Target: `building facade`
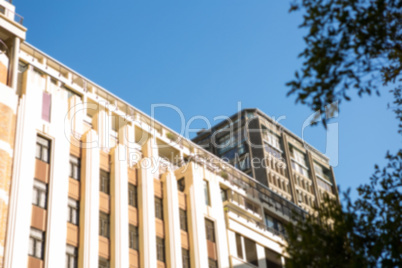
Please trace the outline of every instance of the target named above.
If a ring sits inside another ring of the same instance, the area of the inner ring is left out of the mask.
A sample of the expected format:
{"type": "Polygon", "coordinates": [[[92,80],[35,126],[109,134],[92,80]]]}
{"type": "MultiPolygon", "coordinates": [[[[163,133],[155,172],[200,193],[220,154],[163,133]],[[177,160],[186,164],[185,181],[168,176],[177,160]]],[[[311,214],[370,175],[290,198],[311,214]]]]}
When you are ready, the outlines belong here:
{"type": "Polygon", "coordinates": [[[200,131],[193,141],[237,168],[241,170],[284,198],[296,204],[307,211],[311,211],[313,207],[322,202],[324,195],[334,198],[338,198],[338,194],[333,169],[329,164],[329,159],[320,152],[262,112],[257,109],[245,109],[233,115],[226,120],[208,130],[200,131]]]}
{"type": "Polygon", "coordinates": [[[274,191],[269,183],[255,179],[143,113],[103,88],[25,42],[26,29],[10,1],[0,0],[0,253],[0,267],[28,267],[32,268],[75,267],[95,268],[100,267],[190,267],[194,268],[215,267],[283,267],[286,257],[282,251],[285,243],[283,225],[291,220],[292,213],[302,216],[307,212],[288,198],[274,191]]]}

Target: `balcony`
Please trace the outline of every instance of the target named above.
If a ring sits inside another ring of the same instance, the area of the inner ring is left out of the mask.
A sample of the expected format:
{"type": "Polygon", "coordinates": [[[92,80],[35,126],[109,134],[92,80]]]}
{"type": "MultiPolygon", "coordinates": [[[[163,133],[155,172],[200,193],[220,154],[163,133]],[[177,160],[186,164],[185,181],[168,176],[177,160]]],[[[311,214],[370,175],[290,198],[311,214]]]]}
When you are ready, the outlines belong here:
{"type": "MultiPolygon", "coordinates": [[[[5,7],[4,6],[0,6],[0,13],[2,14],[9,19],[21,25],[23,25],[23,22],[24,18],[20,15],[5,7]]],[[[7,0],[5,1],[11,4],[12,1],[11,0],[7,0]]]]}

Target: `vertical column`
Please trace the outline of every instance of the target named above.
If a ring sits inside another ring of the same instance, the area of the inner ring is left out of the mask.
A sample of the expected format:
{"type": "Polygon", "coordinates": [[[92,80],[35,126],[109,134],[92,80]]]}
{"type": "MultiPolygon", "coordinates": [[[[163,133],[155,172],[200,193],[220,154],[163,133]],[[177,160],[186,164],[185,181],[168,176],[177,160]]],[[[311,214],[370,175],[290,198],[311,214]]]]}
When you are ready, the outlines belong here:
{"type": "Polygon", "coordinates": [[[13,88],[15,92],[17,91],[18,73],[19,58],[20,42],[20,38],[18,37],[14,37],[14,45],[12,51],[13,55],[12,56],[12,60],[11,69],[12,67],[11,76],[11,82],[10,84],[12,88],[13,88]]]}
{"type": "Polygon", "coordinates": [[[208,259],[206,239],[204,214],[203,214],[205,203],[203,192],[203,175],[202,168],[191,161],[189,168],[191,172],[191,178],[186,178],[186,187],[188,184],[188,199],[187,199],[190,216],[189,219],[190,241],[191,255],[191,267],[197,268],[201,268],[208,267],[208,259]]]}
{"type": "Polygon", "coordinates": [[[288,174],[291,191],[293,202],[297,204],[297,200],[295,182],[293,176],[293,174],[291,162],[291,156],[288,143],[287,138],[284,132],[282,134],[282,139],[284,147],[286,161],[288,174]]]}
{"type": "Polygon", "coordinates": [[[229,267],[229,251],[227,241],[228,241],[227,237],[226,224],[221,195],[220,190],[220,186],[218,181],[216,177],[218,175],[214,175],[214,177],[209,180],[210,186],[210,194],[214,211],[216,219],[216,238],[217,252],[219,267],[229,267]]]}
{"type": "Polygon", "coordinates": [[[165,231],[167,240],[166,244],[167,266],[169,268],[182,267],[181,248],[181,235],[180,226],[179,203],[178,196],[177,181],[175,176],[173,172],[170,170],[162,176],[163,187],[164,208],[164,215],[166,215],[167,221],[165,221],[165,231]]]}
{"type": "Polygon", "coordinates": [[[128,236],[129,238],[128,228],[129,224],[128,217],[128,171],[126,155],[124,154],[126,150],[123,145],[119,144],[112,150],[111,179],[111,267],[129,267],[129,243],[128,236]]]}
{"type": "Polygon", "coordinates": [[[256,243],[257,254],[258,260],[258,267],[261,268],[267,268],[266,263],[265,248],[262,246],[256,243]]]}
{"type": "Polygon", "coordinates": [[[68,169],[69,171],[69,153],[70,145],[69,141],[70,135],[65,136],[64,127],[64,119],[67,113],[67,97],[64,91],[57,91],[52,93],[52,106],[51,110],[52,126],[52,133],[55,139],[52,144],[52,152],[49,188],[48,201],[48,213],[46,239],[45,262],[45,267],[56,267],[60,265],[60,260],[65,259],[66,249],[67,223],[66,217],[67,213],[69,178],[68,169]]]}
{"type": "Polygon", "coordinates": [[[311,152],[307,151],[307,155],[309,168],[311,172],[311,178],[313,183],[314,189],[314,193],[317,207],[318,206],[322,203],[321,197],[318,190],[317,180],[315,172],[314,164],[311,152]]]}
{"type": "Polygon", "coordinates": [[[139,177],[138,185],[139,193],[139,224],[140,246],[140,267],[156,267],[156,244],[155,215],[154,192],[153,178],[152,171],[151,159],[147,157],[139,161],[138,165],[139,173],[138,171],[139,177]]]}
{"type": "MultiPolygon", "coordinates": [[[[68,118],[70,119],[69,124],[69,129],[75,138],[76,137],[81,136],[83,133],[83,122],[85,110],[84,111],[84,106],[80,97],[76,95],[74,95],[69,98],[68,103],[69,101],[69,114],[68,118]]],[[[76,142],[78,147],[79,142],[78,140],[74,142],[74,145],[76,142]]]]}
{"type": "Polygon", "coordinates": [[[12,177],[8,217],[4,267],[27,267],[29,237],[31,216],[33,181],[35,166],[36,124],[40,118],[40,110],[37,103],[41,103],[41,97],[40,90],[37,89],[32,81],[32,69],[30,66],[27,76],[28,86],[25,90],[20,99],[17,115],[18,115],[16,129],[12,177]]]}
{"type": "Polygon", "coordinates": [[[97,131],[99,140],[99,146],[101,149],[105,148],[109,148],[110,131],[111,125],[111,116],[110,118],[109,113],[106,109],[102,104],[98,104],[98,111],[94,117],[93,118],[93,126],[96,131],[97,131]]]}
{"type": "Polygon", "coordinates": [[[83,150],[81,175],[81,198],[80,221],[80,238],[79,267],[86,268],[98,268],[99,228],[99,199],[100,153],[99,147],[95,146],[98,140],[98,134],[93,130],[89,130],[83,137],[83,150]]]}
{"type": "Polygon", "coordinates": [[[144,144],[143,148],[144,158],[139,161],[138,166],[139,174],[138,186],[139,194],[138,192],[139,206],[139,224],[140,246],[140,267],[156,267],[157,262],[156,249],[156,236],[155,215],[154,184],[155,168],[154,170],[152,160],[154,149],[152,148],[153,138],[151,138],[144,144]]]}

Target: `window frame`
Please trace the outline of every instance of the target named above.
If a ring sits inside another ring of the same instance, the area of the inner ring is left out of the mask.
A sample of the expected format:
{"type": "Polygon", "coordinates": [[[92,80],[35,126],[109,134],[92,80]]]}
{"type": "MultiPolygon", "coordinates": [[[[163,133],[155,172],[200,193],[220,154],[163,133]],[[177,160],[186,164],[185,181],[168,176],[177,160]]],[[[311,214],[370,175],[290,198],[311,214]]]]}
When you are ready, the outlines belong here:
{"type": "Polygon", "coordinates": [[[100,191],[108,195],[110,195],[110,173],[106,171],[101,169],[100,172],[100,188],[99,186],[100,191]]]}
{"type": "Polygon", "coordinates": [[[129,183],[128,186],[128,202],[130,206],[137,208],[138,206],[138,191],[137,186],[131,183],[129,183]]]}
{"type": "Polygon", "coordinates": [[[99,214],[99,235],[109,239],[110,237],[110,215],[100,211],[99,214]]]}
{"type": "Polygon", "coordinates": [[[31,227],[30,230],[29,242],[28,255],[35,258],[42,260],[44,259],[45,238],[45,232],[35,228],[31,227]],[[38,246],[39,243],[39,248],[38,246]],[[31,248],[32,245],[32,250],[31,248]],[[37,251],[40,250],[39,252],[37,251]]]}
{"type": "Polygon", "coordinates": [[[155,218],[162,220],[164,219],[163,210],[163,199],[155,196],[155,202],[154,200],[155,204],[155,218]]]}
{"type": "Polygon", "coordinates": [[[68,201],[68,209],[67,222],[68,222],[74,225],[78,225],[79,223],[79,201],[75,200],[76,199],[69,198],[68,201]]]}
{"type": "Polygon", "coordinates": [[[48,190],[48,185],[40,180],[34,179],[33,187],[32,204],[43,209],[47,209],[47,202],[48,196],[47,198],[48,190]],[[44,205],[41,205],[41,198],[42,194],[44,197],[44,205]],[[36,197],[35,203],[33,199],[35,198],[36,197]]]}
{"type": "Polygon", "coordinates": [[[129,224],[129,248],[138,251],[139,249],[139,238],[138,227],[133,225],[129,224]]]}

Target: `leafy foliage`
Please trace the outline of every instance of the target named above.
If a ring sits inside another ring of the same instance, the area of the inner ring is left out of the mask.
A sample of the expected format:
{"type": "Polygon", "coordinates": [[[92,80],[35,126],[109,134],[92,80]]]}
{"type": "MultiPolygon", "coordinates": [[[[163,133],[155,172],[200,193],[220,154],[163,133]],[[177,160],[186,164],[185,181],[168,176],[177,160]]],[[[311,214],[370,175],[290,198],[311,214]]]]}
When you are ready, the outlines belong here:
{"type": "MultiPolygon", "coordinates": [[[[401,83],[402,59],[402,0],[301,0],[300,4],[296,3],[291,6],[291,11],[302,9],[306,12],[302,26],[310,30],[305,38],[306,48],[299,56],[306,60],[300,72],[296,72],[294,79],[287,84],[291,89],[287,95],[297,94],[296,101],[307,105],[314,110],[324,111],[326,106],[337,101],[350,100],[348,93],[353,89],[360,96],[364,94],[380,93],[380,87],[393,86],[394,102],[390,107],[394,112],[399,125],[399,132],[402,136],[402,87],[401,83]]],[[[387,164],[382,168],[376,165],[369,182],[358,187],[358,198],[352,202],[348,191],[344,193],[343,205],[337,201],[326,198],[313,214],[304,219],[296,219],[295,224],[290,224],[286,227],[288,244],[286,250],[290,258],[286,265],[292,267],[402,267],[402,148],[394,154],[388,152],[386,156],[387,164]]],[[[322,122],[326,125],[326,119],[322,117],[322,122]]]]}
{"type": "MultiPolygon", "coordinates": [[[[303,66],[300,71],[296,71],[294,79],[286,84],[291,88],[287,95],[297,94],[296,101],[307,105],[314,111],[324,112],[325,106],[335,102],[349,101],[351,90],[356,91],[359,95],[375,93],[380,94],[380,86],[395,82],[400,79],[402,68],[402,0],[300,0],[291,5],[290,11],[305,10],[304,20],[300,27],[309,29],[304,39],[306,47],[299,56],[304,59],[303,66]]],[[[326,125],[326,119],[322,118],[324,125],[326,125]]]]}

